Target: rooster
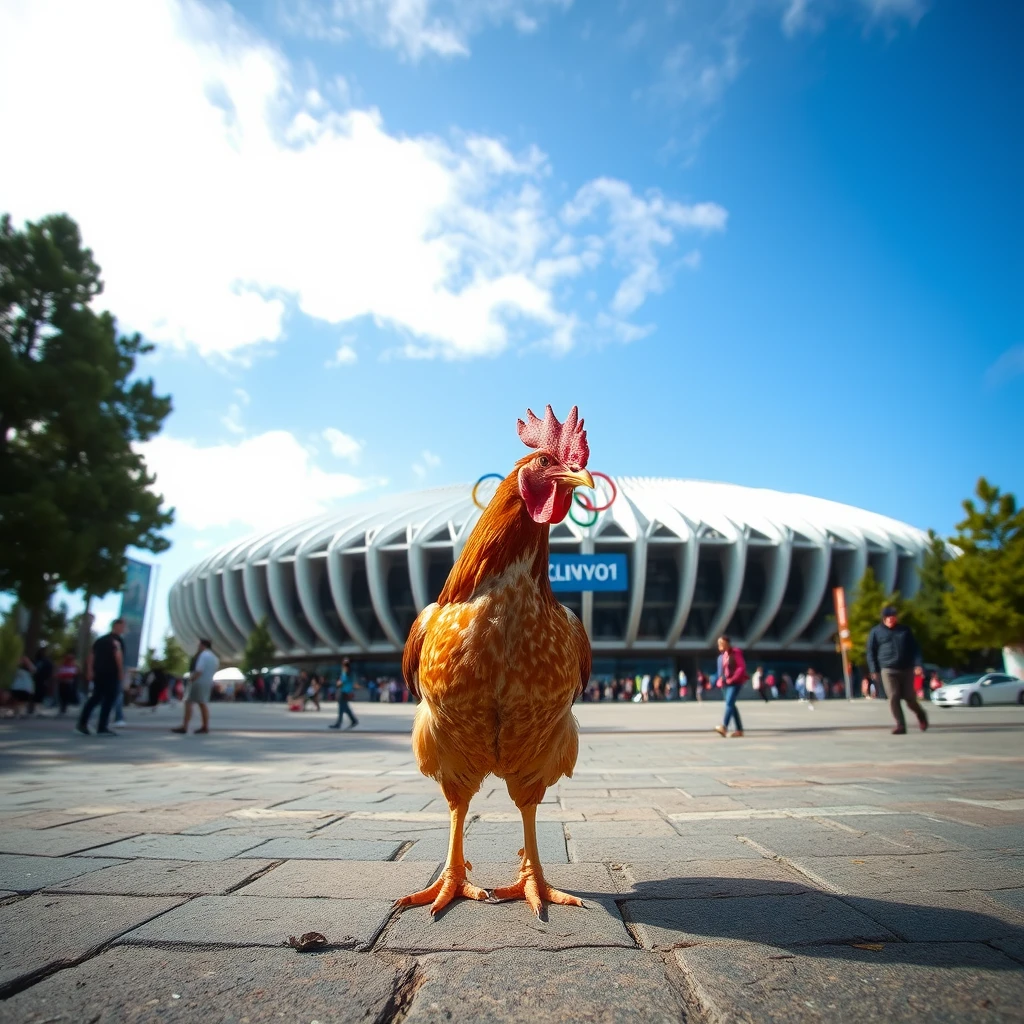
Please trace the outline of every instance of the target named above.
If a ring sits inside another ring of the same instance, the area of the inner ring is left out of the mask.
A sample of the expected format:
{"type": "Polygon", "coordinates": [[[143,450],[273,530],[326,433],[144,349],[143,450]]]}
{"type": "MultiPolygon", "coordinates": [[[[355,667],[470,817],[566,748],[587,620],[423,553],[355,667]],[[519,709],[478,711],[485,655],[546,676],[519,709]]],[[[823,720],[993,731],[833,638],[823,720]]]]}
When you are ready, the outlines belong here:
{"type": "Polygon", "coordinates": [[[564,775],[571,777],[578,753],[578,736],[571,706],[590,676],[591,642],[578,618],[555,600],[549,581],[549,526],[566,518],[576,486],[594,487],[586,467],[590,448],[575,406],[562,424],[548,405],[543,421],[527,410],[527,421],[518,420],[518,435],[534,452],[520,459],[499,486],[452,569],[437,602],[425,608],[413,624],[404,649],[402,673],[420,702],[413,729],[413,749],[421,772],[438,781],[450,808],[450,837],[446,867],[432,886],[398,900],[397,906],[430,904],[434,915],[458,896],[483,901],[489,893],[468,882],[462,836],[470,802],[488,773],[502,778],[523,819],[524,840],[517,882],[489,894],[494,900],[524,899],[539,917],[545,902],[582,906],[582,900],[547,885],[538,852],[536,814],[547,788],[564,775]]]}

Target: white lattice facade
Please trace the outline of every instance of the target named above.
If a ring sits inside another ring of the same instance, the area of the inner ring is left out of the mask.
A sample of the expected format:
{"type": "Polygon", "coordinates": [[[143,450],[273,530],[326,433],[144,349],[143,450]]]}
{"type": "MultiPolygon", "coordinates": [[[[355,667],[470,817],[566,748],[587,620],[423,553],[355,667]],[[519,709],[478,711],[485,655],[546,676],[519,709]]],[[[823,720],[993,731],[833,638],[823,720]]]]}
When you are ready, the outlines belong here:
{"type": "MultiPolygon", "coordinates": [[[[588,528],[566,521],[550,530],[552,553],[623,553],[628,558],[628,591],[558,595],[580,616],[592,639],[595,653],[707,651],[724,631],[743,647],[767,653],[832,651],[832,586],[853,587],[869,565],[884,586],[912,597],[918,586],[917,569],[928,541],[923,531],[861,509],[811,497],[716,483],[672,479],[618,478],[619,499],[588,528]]],[[[190,649],[202,635],[210,638],[221,657],[238,659],[255,624],[265,616],[280,656],[300,660],[346,655],[396,657],[402,648],[409,627],[419,610],[436,598],[453,563],[481,513],[472,503],[470,486],[451,486],[382,499],[274,530],[225,547],[200,562],[175,583],[170,594],[170,615],[176,634],[190,649]]]]}

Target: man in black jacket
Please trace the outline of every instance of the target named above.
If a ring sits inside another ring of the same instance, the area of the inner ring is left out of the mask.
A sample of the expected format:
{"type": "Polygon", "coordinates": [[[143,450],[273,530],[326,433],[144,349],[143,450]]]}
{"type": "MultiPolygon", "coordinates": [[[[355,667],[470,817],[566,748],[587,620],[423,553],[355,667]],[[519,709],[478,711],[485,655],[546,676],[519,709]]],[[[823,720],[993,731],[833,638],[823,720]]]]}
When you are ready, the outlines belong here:
{"type": "Polygon", "coordinates": [[[866,650],[868,666],[872,679],[878,684],[880,675],[896,724],[893,733],[899,735],[906,734],[906,725],[901,703],[901,699],[917,717],[920,729],[924,732],[928,727],[928,719],[914,692],[914,667],[921,664],[921,651],[909,627],[898,624],[897,608],[888,604],[882,611],[882,623],[873,627],[869,635],[866,650]]]}

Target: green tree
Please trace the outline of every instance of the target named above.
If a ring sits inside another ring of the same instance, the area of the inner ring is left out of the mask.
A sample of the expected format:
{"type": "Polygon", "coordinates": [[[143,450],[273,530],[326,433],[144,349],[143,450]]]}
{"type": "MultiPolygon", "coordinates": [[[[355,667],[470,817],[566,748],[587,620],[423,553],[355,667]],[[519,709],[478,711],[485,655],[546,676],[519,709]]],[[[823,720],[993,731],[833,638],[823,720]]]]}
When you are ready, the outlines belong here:
{"type": "Polygon", "coordinates": [[[247,675],[257,674],[269,665],[276,652],[276,648],[270,633],[267,620],[265,616],[257,625],[249,636],[243,656],[242,669],[247,675]]]}
{"type": "Polygon", "coordinates": [[[160,659],[163,669],[173,676],[178,677],[182,676],[188,671],[189,659],[187,653],[173,634],[168,634],[165,638],[162,658],[160,659]]]}
{"type": "Polygon", "coordinates": [[[967,648],[993,652],[1005,646],[1024,647],[1024,509],[1018,509],[1014,494],[1004,493],[981,477],[976,486],[977,503],[970,499],[963,501],[966,518],[956,525],[957,533],[951,540],[961,551],[960,556],[951,560],[944,569],[950,589],[942,596],[959,644],[967,648]]]}
{"type": "Polygon", "coordinates": [[[911,628],[921,648],[924,661],[946,667],[965,665],[970,655],[960,645],[947,608],[946,596],[951,590],[947,575],[947,568],[952,558],[946,542],[934,532],[929,530],[929,546],[925,553],[919,572],[920,587],[914,597],[904,602],[903,611],[904,620],[911,628]]]}
{"type": "Polygon", "coordinates": [[[873,569],[869,566],[855,589],[853,597],[848,606],[848,617],[852,646],[849,653],[851,665],[866,665],[866,641],[871,628],[879,622],[882,608],[887,604],[895,604],[899,609],[900,601],[898,592],[887,595],[884,588],[875,576],[873,569]]]}
{"type": "Polygon", "coordinates": [[[0,689],[8,689],[11,685],[23,651],[23,643],[17,627],[17,615],[13,608],[5,614],[0,622],[0,689]]]}
{"type": "Polygon", "coordinates": [[[161,508],[162,498],[150,490],[154,481],[135,445],[155,435],[171,410],[170,399],[156,394],[152,380],[134,377],[137,358],[153,350],[139,335],[120,336],[113,315],[92,308],[102,289],[100,269],[83,243],[76,223],[65,215],[48,216],[18,232],[6,214],[0,218],[0,590],[14,593],[30,612],[26,646],[33,648],[42,630],[46,606],[57,585],[98,596],[118,588],[123,582],[126,547],[134,546],[158,553],[169,545],[159,532],[172,522],[172,513],[161,508]]]}

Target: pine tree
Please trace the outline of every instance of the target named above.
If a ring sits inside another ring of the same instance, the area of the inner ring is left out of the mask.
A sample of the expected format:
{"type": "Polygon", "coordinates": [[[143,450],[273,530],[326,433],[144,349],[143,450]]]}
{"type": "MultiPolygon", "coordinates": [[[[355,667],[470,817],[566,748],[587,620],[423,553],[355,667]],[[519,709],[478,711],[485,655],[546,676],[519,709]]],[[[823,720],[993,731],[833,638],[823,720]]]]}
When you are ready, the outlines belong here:
{"type": "Polygon", "coordinates": [[[263,618],[250,635],[247,641],[242,664],[242,670],[247,675],[253,675],[260,672],[269,665],[272,659],[276,654],[276,648],[270,633],[267,619],[263,618]]]}
{"type": "Polygon", "coordinates": [[[952,557],[946,542],[933,531],[929,531],[929,546],[925,553],[919,572],[919,589],[913,598],[904,602],[903,619],[912,630],[920,646],[924,661],[945,667],[963,666],[970,656],[957,641],[957,636],[950,618],[945,597],[952,590],[945,573],[952,557]]]}
{"type": "Polygon", "coordinates": [[[851,665],[866,665],[866,643],[871,629],[880,622],[882,608],[889,603],[899,608],[900,600],[898,592],[886,596],[884,588],[875,576],[873,569],[869,566],[856,587],[853,598],[848,607],[848,619],[852,645],[849,655],[851,665]]]}
{"type": "Polygon", "coordinates": [[[93,309],[103,287],[98,267],[72,219],[64,215],[48,216],[18,232],[6,215],[0,218],[0,591],[13,592],[30,612],[26,646],[33,649],[41,633],[46,606],[58,586],[99,596],[122,586],[127,546],[158,552],[169,546],[160,533],[171,521],[135,444],[156,434],[172,408],[169,398],[157,395],[152,381],[135,377],[136,359],[152,350],[138,335],[120,336],[113,315],[93,309]]]}
{"type": "Polygon", "coordinates": [[[981,477],[976,488],[977,505],[971,498],[963,501],[966,518],[957,525],[957,533],[951,540],[962,552],[945,566],[945,574],[950,588],[942,597],[959,644],[967,648],[995,651],[1005,646],[1024,647],[1024,509],[1018,509],[1014,494],[1004,493],[981,477]]]}

